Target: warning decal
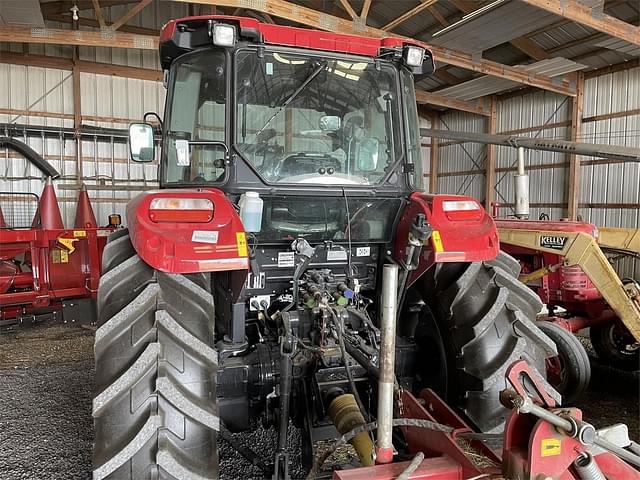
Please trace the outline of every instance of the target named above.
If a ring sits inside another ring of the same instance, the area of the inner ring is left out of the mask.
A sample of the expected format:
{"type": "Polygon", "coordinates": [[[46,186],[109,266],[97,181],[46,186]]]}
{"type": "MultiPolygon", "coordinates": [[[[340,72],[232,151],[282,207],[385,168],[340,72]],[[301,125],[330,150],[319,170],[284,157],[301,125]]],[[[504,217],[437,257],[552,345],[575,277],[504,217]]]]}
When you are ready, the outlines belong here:
{"type": "Polygon", "coordinates": [[[540,452],[541,457],[545,457],[554,456],[560,455],[561,451],[561,442],[559,439],[551,438],[542,439],[541,444],[541,454],[540,452]]]}
{"type": "Polygon", "coordinates": [[[441,238],[439,231],[435,230],[432,233],[431,237],[433,246],[436,253],[439,253],[444,251],[444,250],[441,238]]]}

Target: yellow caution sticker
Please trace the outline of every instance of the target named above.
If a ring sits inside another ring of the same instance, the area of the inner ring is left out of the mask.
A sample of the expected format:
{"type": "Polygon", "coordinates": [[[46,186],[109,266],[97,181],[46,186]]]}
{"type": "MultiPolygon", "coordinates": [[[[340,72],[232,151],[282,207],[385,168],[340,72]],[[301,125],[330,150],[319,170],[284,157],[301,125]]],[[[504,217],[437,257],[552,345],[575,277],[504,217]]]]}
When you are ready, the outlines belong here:
{"type": "Polygon", "coordinates": [[[431,237],[433,246],[436,253],[439,253],[444,251],[444,250],[441,238],[439,231],[435,230],[432,233],[431,237]]]}
{"type": "Polygon", "coordinates": [[[74,230],[73,233],[74,237],[86,237],[86,231],[84,230],[74,230]]]}
{"type": "Polygon", "coordinates": [[[68,263],[69,259],[68,252],[64,250],[61,250],[60,253],[60,263],[68,263]]]}
{"type": "Polygon", "coordinates": [[[542,439],[541,444],[541,457],[557,456],[561,454],[561,440],[554,438],[548,438],[546,439],[542,439]]]}
{"type": "Polygon", "coordinates": [[[76,242],[79,240],[75,238],[74,239],[64,238],[58,238],[58,242],[62,245],[67,249],[69,254],[73,253],[75,250],[74,242],[76,242]]]}
{"type": "Polygon", "coordinates": [[[243,257],[247,257],[248,255],[247,243],[246,238],[246,234],[243,232],[237,232],[236,235],[238,256],[243,257]]]}

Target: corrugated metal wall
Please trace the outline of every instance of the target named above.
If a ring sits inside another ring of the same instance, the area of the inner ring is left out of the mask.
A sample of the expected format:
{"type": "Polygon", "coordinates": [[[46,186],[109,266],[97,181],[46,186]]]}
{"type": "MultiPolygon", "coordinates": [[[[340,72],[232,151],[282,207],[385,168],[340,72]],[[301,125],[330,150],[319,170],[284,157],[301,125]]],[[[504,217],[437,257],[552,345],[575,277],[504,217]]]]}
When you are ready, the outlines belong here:
{"type": "MultiPolygon", "coordinates": [[[[551,92],[540,91],[498,102],[497,115],[497,133],[519,131],[535,127],[548,126],[570,120],[571,110],[571,99],[551,92]]],[[[525,162],[530,178],[530,204],[565,203],[566,155],[559,153],[525,150],[525,162]],[[542,166],[548,166],[558,164],[552,168],[538,168],[542,166]]],[[[513,185],[514,170],[517,159],[517,149],[506,147],[496,147],[496,201],[504,203],[513,203],[514,196],[513,185]],[[499,169],[510,169],[503,172],[499,169]]],[[[566,139],[568,134],[567,126],[516,133],[517,136],[566,139]]],[[[563,214],[562,208],[534,207],[531,210],[531,218],[537,218],[544,212],[551,218],[561,218],[563,214]]],[[[513,214],[512,209],[506,209],[502,214],[513,214]]]]}
{"type": "MultiPolygon", "coordinates": [[[[579,214],[582,219],[600,226],[640,228],[640,163],[626,162],[580,157],[582,165],[579,214]]],[[[585,81],[583,122],[578,141],[628,146],[640,148],[640,114],[598,120],[598,116],[640,109],[640,67],[591,78],[585,81]]],[[[569,138],[569,125],[571,117],[571,99],[551,92],[537,91],[500,100],[497,107],[497,134],[564,139],[569,138]]],[[[531,218],[536,219],[545,213],[552,219],[559,219],[566,215],[568,158],[566,154],[525,150],[525,159],[530,181],[531,218]]],[[[482,201],[485,197],[485,175],[486,146],[480,144],[452,142],[441,140],[439,151],[438,192],[471,195],[482,201]]],[[[513,179],[516,163],[516,149],[508,147],[496,147],[496,202],[513,203],[513,179]]],[[[449,111],[440,116],[442,129],[485,133],[487,128],[485,117],[457,111],[449,111]]],[[[617,267],[621,276],[640,278],[640,262],[627,258],[619,261],[617,267]]],[[[514,213],[509,207],[501,210],[501,216],[514,213]]]]}
{"type": "MultiPolygon", "coordinates": [[[[65,225],[71,226],[75,217],[75,206],[77,195],[77,153],[73,136],[62,132],[62,128],[73,129],[73,81],[71,71],[0,63],[0,124],[23,124],[32,127],[28,129],[0,128],[0,135],[10,135],[24,141],[54,165],[63,177],[54,183],[65,225]],[[21,116],[11,111],[29,110],[30,114],[21,116]],[[38,132],[45,127],[48,132],[38,132]]],[[[106,225],[109,213],[124,213],[125,204],[141,190],[157,187],[157,163],[137,164],[129,161],[125,135],[84,135],[82,143],[83,172],[98,222],[106,225]]],[[[127,128],[128,123],[141,120],[144,113],[149,111],[163,113],[165,90],[160,82],[126,78],[81,72],[81,98],[83,125],[123,130],[127,128]]],[[[0,191],[41,193],[43,182],[40,172],[15,152],[4,149],[0,153],[0,191]]],[[[83,60],[152,69],[160,69],[157,52],[130,49],[81,47],[78,56],[83,60]]],[[[167,20],[187,15],[187,5],[172,2],[154,2],[127,24],[158,30],[167,20]]],[[[65,46],[31,44],[26,47],[29,54],[71,58],[73,47],[65,46]]],[[[122,5],[102,9],[108,24],[118,18],[132,6],[122,5]]],[[[0,51],[24,52],[22,44],[0,44],[0,51]]],[[[47,21],[47,27],[68,29],[69,25],[47,21]]]]}
{"type": "MultiPolygon", "coordinates": [[[[599,226],[640,228],[640,162],[614,162],[606,164],[598,164],[591,159],[583,157],[580,204],[623,204],[608,206],[596,206],[578,209],[582,218],[599,226]]],[[[589,79],[585,83],[584,118],[595,117],[613,113],[640,109],[640,68],[635,68],[589,79]]],[[[586,142],[600,143],[640,148],[640,114],[583,123],[580,137],[586,142]]],[[[627,258],[620,261],[618,269],[622,275],[640,279],[640,262],[627,258]]]]}
{"type": "MultiPolygon", "coordinates": [[[[473,143],[457,143],[445,141],[440,141],[439,150],[438,193],[448,193],[470,195],[481,200],[484,198],[484,192],[485,178],[483,174],[465,173],[460,172],[483,171],[485,167],[486,157],[486,149],[484,145],[473,143]]],[[[478,132],[486,132],[486,118],[457,111],[449,111],[440,117],[440,129],[457,131],[478,132]]]]}

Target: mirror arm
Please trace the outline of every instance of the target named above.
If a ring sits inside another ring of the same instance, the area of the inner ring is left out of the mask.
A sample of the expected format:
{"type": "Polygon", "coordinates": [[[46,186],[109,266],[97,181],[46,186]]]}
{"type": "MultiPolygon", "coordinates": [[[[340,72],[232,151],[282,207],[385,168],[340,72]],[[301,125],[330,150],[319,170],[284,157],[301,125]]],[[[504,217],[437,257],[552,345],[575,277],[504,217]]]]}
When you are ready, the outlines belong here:
{"type": "Polygon", "coordinates": [[[149,116],[155,117],[155,118],[160,126],[160,133],[162,136],[163,128],[163,122],[160,116],[155,112],[146,112],[143,116],[143,121],[144,123],[148,123],[147,118],[149,116]]]}

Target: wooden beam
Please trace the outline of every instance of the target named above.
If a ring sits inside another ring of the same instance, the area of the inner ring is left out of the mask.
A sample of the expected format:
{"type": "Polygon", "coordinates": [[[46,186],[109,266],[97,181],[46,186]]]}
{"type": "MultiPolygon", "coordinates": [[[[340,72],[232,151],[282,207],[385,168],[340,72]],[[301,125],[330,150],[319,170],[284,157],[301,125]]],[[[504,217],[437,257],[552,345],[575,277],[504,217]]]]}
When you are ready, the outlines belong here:
{"type": "Polygon", "coordinates": [[[102,11],[99,1],[100,0],[92,0],[92,1],[94,8],[96,18],[99,24],[100,28],[106,28],[106,25],[102,11]]]}
{"type": "Polygon", "coordinates": [[[485,100],[481,99],[474,101],[466,101],[442,95],[433,92],[429,92],[418,89],[416,91],[416,100],[418,104],[427,104],[464,111],[484,116],[488,116],[491,114],[489,106],[485,104],[485,100]]]}
{"type": "MultiPolygon", "coordinates": [[[[581,178],[580,165],[580,158],[576,155],[569,155],[569,166],[567,215],[570,220],[577,220],[579,202],[581,178]]],[[[578,71],[577,86],[577,94],[572,103],[572,108],[570,132],[570,140],[575,142],[579,138],[582,123],[584,100],[584,74],[578,71]]]]}
{"type": "MultiPolygon", "coordinates": [[[[83,181],[83,166],[82,143],[82,133],[81,82],[81,73],[78,65],[79,57],[79,47],[74,45],[72,56],[73,97],[74,132],[77,162],[76,168],[77,170],[76,174],[78,185],[81,185],[83,181]]],[[[71,26],[76,32],[80,26],[76,23],[71,26]]]]}
{"type": "Polygon", "coordinates": [[[360,18],[366,21],[366,20],[368,16],[371,4],[371,0],[364,0],[364,1],[360,15],[360,18]]]}
{"type": "MultiPolygon", "coordinates": [[[[52,2],[42,3],[40,7],[43,15],[68,13],[69,11],[74,5],[78,7],[79,11],[93,10],[95,7],[93,0],[61,0],[52,2]]],[[[105,8],[113,6],[135,3],[140,0],[101,0],[101,6],[105,8]]]]}
{"type": "MultiPolygon", "coordinates": [[[[161,71],[157,70],[119,65],[107,63],[93,62],[81,60],[77,60],[75,63],[81,72],[144,80],[158,81],[162,81],[163,75],[161,71]]],[[[21,54],[9,52],[0,52],[0,63],[66,70],[72,71],[74,66],[73,60],[68,58],[55,57],[39,55],[21,54]]]]}
{"type": "Polygon", "coordinates": [[[520,37],[510,41],[511,45],[512,45],[525,54],[535,60],[539,61],[551,58],[550,54],[536,44],[536,43],[529,39],[524,37],[520,37]]]}
{"type": "MultiPolygon", "coordinates": [[[[569,96],[575,96],[575,87],[566,79],[553,79],[547,76],[528,72],[520,68],[510,66],[484,59],[475,59],[469,54],[433,45],[429,47],[437,61],[469,70],[506,79],[569,96]]],[[[284,0],[268,0],[257,5],[252,9],[271,14],[275,16],[319,29],[342,33],[369,36],[378,38],[392,36],[404,37],[365,25],[356,31],[353,21],[330,15],[284,0]]],[[[232,7],[241,7],[246,4],[246,0],[174,0],[183,3],[189,2],[210,5],[224,5],[232,7]]]]}
{"type": "Polygon", "coordinates": [[[117,30],[122,26],[128,21],[142,11],[147,5],[151,3],[151,0],[140,0],[140,2],[125,13],[123,15],[110,25],[110,29],[117,30]]]}
{"type": "Polygon", "coordinates": [[[476,60],[469,54],[452,50],[439,46],[429,45],[437,61],[460,67],[466,69],[510,80],[542,89],[562,94],[568,96],[575,96],[575,86],[566,78],[557,80],[547,76],[532,73],[520,68],[511,67],[484,59],[476,60]]]}
{"type": "Polygon", "coordinates": [[[436,3],[439,0],[419,0],[422,2],[412,9],[391,21],[381,29],[385,31],[389,31],[393,29],[403,22],[412,17],[436,3]]]}
{"type": "Polygon", "coordinates": [[[358,16],[350,4],[348,0],[339,0],[340,3],[344,9],[352,19],[354,19],[358,17],[358,16]]]}
{"type": "Polygon", "coordinates": [[[590,71],[585,73],[585,79],[595,78],[596,77],[630,69],[640,67],[640,59],[637,58],[635,59],[620,63],[611,65],[603,68],[590,71]]]}
{"type": "Polygon", "coordinates": [[[163,72],[157,70],[135,67],[124,66],[120,65],[85,61],[81,60],[77,62],[81,72],[98,74],[126,78],[132,78],[151,81],[163,81],[163,72]]]}
{"type": "Polygon", "coordinates": [[[450,25],[450,22],[438,11],[436,5],[428,6],[428,10],[431,15],[436,19],[441,26],[446,27],[450,25]]]}
{"type": "MultiPolygon", "coordinates": [[[[155,37],[159,36],[159,30],[148,28],[126,25],[124,25],[117,30],[120,32],[124,32],[142,35],[155,36],[155,37]]],[[[70,15],[54,14],[50,14],[43,17],[45,20],[49,20],[61,23],[70,24],[74,23],[70,15]]],[[[80,17],[77,23],[81,26],[84,26],[96,28],[101,28],[99,22],[96,20],[88,18],[80,17]]]]}
{"type": "Polygon", "coordinates": [[[525,3],[573,21],[636,45],[640,45],[640,27],[628,23],[607,14],[595,15],[591,8],[584,4],[576,0],[521,0],[525,3]]]}
{"type": "Polygon", "coordinates": [[[0,63],[47,68],[66,70],[72,71],[73,63],[71,59],[67,58],[55,57],[40,55],[25,54],[10,52],[0,51],[0,63]]]}
{"type": "MultiPolygon", "coordinates": [[[[431,138],[430,155],[430,165],[429,188],[429,194],[436,194],[438,190],[439,150],[439,139],[433,137],[431,138]]],[[[439,129],[439,114],[434,113],[431,118],[431,129],[439,129]]]]}
{"type": "Polygon", "coordinates": [[[4,26],[0,28],[0,42],[71,45],[120,48],[128,48],[158,51],[158,37],[118,32],[106,35],[98,31],[88,31],[80,30],[71,32],[67,30],[44,28],[31,28],[4,26]]]}
{"type": "MultiPolygon", "coordinates": [[[[492,212],[492,207],[495,197],[496,175],[496,145],[486,144],[487,154],[485,166],[485,208],[488,212],[492,212]]],[[[490,115],[487,122],[487,133],[491,134],[495,134],[497,129],[497,98],[492,95],[490,102],[490,115]]]]}

